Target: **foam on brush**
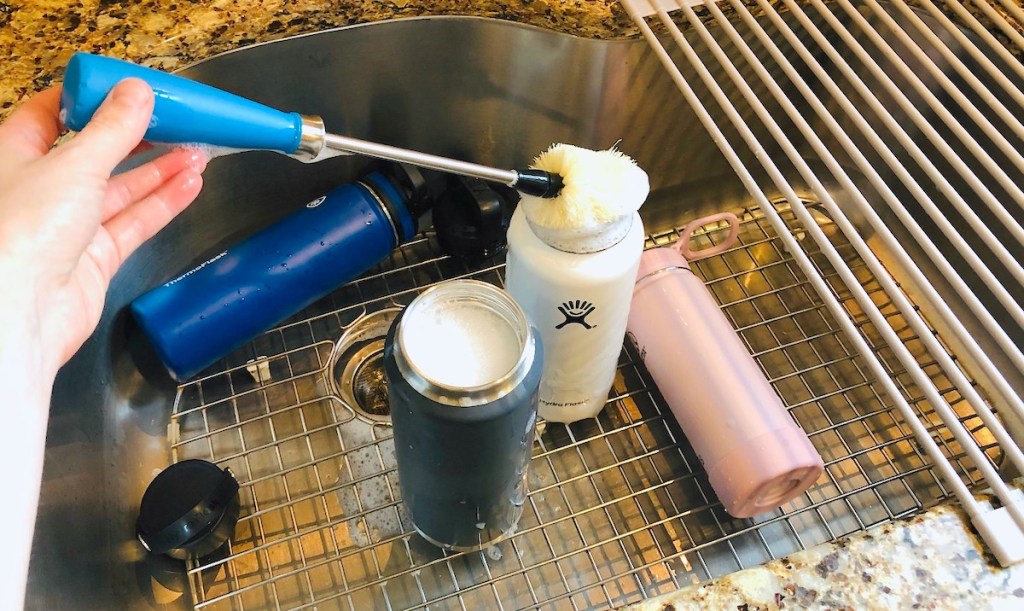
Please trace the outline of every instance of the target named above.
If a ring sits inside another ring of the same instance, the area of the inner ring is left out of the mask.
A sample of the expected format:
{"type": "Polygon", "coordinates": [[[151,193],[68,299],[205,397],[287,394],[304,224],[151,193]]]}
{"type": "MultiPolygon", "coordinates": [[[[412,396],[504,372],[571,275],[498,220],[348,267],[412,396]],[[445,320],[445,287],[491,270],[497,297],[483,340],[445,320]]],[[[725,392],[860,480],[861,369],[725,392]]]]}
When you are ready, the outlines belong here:
{"type": "Polygon", "coordinates": [[[650,192],[647,174],[629,157],[614,148],[598,151],[565,144],[556,144],[535,158],[533,168],[559,174],[563,177],[564,186],[557,197],[548,199],[524,195],[521,204],[531,224],[552,229],[587,229],[609,224],[638,210],[650,192]]]}

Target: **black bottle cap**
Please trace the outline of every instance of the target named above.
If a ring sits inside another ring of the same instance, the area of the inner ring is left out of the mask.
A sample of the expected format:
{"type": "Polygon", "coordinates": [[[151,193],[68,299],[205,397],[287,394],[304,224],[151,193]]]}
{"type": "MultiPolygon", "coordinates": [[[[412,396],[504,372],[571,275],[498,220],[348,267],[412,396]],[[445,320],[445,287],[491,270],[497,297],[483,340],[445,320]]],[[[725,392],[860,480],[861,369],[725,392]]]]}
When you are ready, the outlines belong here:
{"type": "Polygon", "coordinates": [[[450,176],[448,187],[434,202],[433,221],[439,244],[446,254],[474,263],[503,252],[507,244],[506,236],[512,212],[518,200],[518,193],[512,188],[490,184],[480,179],[456,176],[450,176]]]}
{"type": "Polygon", "coordinates": [[[220,547],[232,532],[238,517],[238,483],[230,472],[204,460],[187,460],[170,466],[159,474],[150,484],[143,496],[136,525],[136,533],[141,543],[152,553],[165,553],[181,559],[190,553],[201,556],[220,547]]]}

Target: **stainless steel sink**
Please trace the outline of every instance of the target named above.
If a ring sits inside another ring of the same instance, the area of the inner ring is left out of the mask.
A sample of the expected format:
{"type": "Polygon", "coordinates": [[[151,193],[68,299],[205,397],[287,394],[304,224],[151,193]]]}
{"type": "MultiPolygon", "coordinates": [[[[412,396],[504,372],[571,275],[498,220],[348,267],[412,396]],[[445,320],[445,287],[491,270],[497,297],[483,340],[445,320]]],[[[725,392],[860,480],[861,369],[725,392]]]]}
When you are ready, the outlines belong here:
{"type": "MultiPolygon", "coordinates": [[[[130,259],[113,283],[99,330],[59,375],[54,396],[28,594],[32,608],[141,608],[162,605],[241,609],[282,608],[599,608],[621,605],[744,568],[931,506],[949,495],[905,424],[737,178],[643,41],[592,41],[497,21],[469,18],[426,18],[352,27],[251,47],[200,63],[183,74],[282,108],[322,114],[333,131],[504,167],[517,167],[555,141],[602,149],[617,143],[651,174],[653,194],[641,212],[652,244],[675,240],[677,228],[700,215],[729,209],[742,215],[741,245],[696,267],[825,461],[828,471],[803,498],[755,520],[732,519],[720,507],[696,458],[632,349],[624,349],[609,405],[597,419],[568,426],[549,425],[534,447],[528,504],[517,535],[487,551],[467,554],[442,553],[414,534],[400,502],[389,426],[360,412],[332,360],[337,340],[364,317],[407,303],[423,288],[447,278],[472,277],[502,284],[504,263],[499,257],[474,268],[444,257],[429,231],[370,272],[236,351],[192,382],[177,387],[155,372],[125,318],[125,306],[141,292],[356,175],[366,160],[343,157],[308,166],[271,153],[245,153],[213,161],[203,193],[189,210],[130,259]],[[160,469],[185,458],[203,458],[230,467],[241,483],[242,515],[230,551],[187,567],[148,556],[133,537],[135,514],[144,489],[160,469]]],[[[930,408],[827,265],[821,271],[875,345],[909,401],[929,420],[930,408]]],[[[818,220],[885,312],[885,296],[822,207],[811,206],[818,220]]],[[[1001,450],[947,382],[948,397],[991,460],[1001,465],[1001,450]]],[[[936,421],[933,431],[965,483],[976,484],[976,468],[936,421]]],[[[912,349],[918,342],[893,312],[889,321],[912,349]]],[[[801,229],[792,230],[816,262],[823,261],[801,229]]],[[[709,226],[696,239],[721,240],[720,227],[709,226]]],[[[845,197],[841,186],[828,184],[837,201],[845,197]]],[[[938,290],[954,299],[948,285],[936,278],[938,290]]],[[[792,220],[788,204],[778,204],[779,213],[792,220]]]]}

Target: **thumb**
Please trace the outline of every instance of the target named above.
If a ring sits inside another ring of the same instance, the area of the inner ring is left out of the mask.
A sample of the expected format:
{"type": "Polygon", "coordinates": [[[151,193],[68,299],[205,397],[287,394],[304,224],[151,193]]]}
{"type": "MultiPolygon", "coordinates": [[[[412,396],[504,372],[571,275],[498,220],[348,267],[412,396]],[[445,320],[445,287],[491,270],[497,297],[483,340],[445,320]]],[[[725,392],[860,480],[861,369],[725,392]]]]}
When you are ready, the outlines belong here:
{"type": "Polygon", "coordinates": [[[126,158],[141,141],[149,124],[154,104],[154,95],[149,85],[139,79],[124,79],[112,89],[93,117],[80,133],[63,147],[62,155],[74,158],[79,167],[93,170],[107,177],[120,162],[126,158]]]}

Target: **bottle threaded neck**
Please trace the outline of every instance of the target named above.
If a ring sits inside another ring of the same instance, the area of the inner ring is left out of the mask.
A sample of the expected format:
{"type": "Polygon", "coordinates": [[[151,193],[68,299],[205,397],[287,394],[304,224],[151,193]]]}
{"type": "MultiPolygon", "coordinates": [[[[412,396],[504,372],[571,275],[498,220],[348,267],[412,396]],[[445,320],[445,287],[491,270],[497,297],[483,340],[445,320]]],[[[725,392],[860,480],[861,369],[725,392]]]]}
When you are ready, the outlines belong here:
{"type": "Polygon", "coordinates": [[[616,245],[624,239],[631,229],[635,214],[625,215],[609,223],[596,224],[584,227],[562,228],[551,228],[532,222],[528,213],[526,219],[530,228],[536,237],[549,246],[558,250],[574,254],[588,254],[603,251],[616,245]]]}

